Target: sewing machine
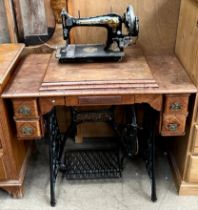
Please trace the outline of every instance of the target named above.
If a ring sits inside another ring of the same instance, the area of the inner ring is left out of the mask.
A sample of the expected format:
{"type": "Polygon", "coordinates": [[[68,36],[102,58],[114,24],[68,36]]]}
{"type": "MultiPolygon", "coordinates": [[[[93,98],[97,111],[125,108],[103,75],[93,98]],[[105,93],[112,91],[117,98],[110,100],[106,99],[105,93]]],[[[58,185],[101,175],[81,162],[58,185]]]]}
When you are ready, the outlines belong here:
{"type": "Polygon", "coordinates": [[[117,61],[121,59],[124,55],[124,48],[130,44],[135,42],[138,36],[139,28],[138,21],[139,23],[138,17],[134,14],[133,6],[128,6],[122,18],[119,14],[112,13],[105,15],[86,18],[75,18],[71,16],[63,9],[61,13],[62,20],[63,34],[64,40],[66,40],[66,46],[58,50],[56,56],[59,60],[60,63],[82,61],[113,61],[111,60],[117,61]],[[93,27],[93,26],[106,28],[108,33],[107,38],[106,44],[70,44],[70,32],[72,28],[79,26],[84,26],[93,27]],[[126,28],[128,33],[126,34],[123,33],[123,24],[126,28]]]}

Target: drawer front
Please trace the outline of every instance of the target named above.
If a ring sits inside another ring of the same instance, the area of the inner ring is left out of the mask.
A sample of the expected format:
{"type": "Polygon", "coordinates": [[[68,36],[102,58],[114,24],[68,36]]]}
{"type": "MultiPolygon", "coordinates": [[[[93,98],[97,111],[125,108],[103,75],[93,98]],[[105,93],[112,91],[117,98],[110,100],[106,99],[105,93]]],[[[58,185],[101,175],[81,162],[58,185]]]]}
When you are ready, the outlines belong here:
{"type": "Polygon", "coordinates": [[[40,138],[42,137],[42,133],[41,129],[40,122],[39,120],[30,120],[28,121],[19,120],[15,121],[16,123],[17,133],[17,137],[20,139],[28,140],[29,139],[35,139],[40,138]]]}
{"type": "Polygon", "coordinates": [[[165,98],[165,108],[164,112],[166,113],[170,113],[185,114],[188,112],[188,107],[189,95],[166,95],[165,98]]]}
{"type": "Polygon", "coordinates": [[[194,153],[198,153],[198,125],[195,125],[193,131],[193,142],[194,142],[192,150],[194,153]]]}
{"type": "Polygon", "coordinates": [[[176,115],[164,114],[163,117],[162,124],[162,128],[161,132],[162,136],[178,136],[185,135],[186,116],[186,115],[179,114],[181,115],[176,115]]]}
{"type": "Polygon", "coordinates": [[[100,105],[113,105],[130,104],[134,104],[135,99],[134,96],[135,95],[125,95],[121,96],[117,95],[116,96],[112,95],[113,96],[70,96],[66,97],[66,103],[65,101],[66,106],[83,106],[100,105]]]}
{"type": "Polygon", "coordinates": [[[198,182],[198,156],[192,156],[192,154],[189,158],[189,164],[188,164],[189,166],[187,176],[187,181],[190,182],[198,182]]]}
{"type": "Polygon", "coordinates": [[[45,98],[40,98],[39,101],[41,113],[44,114],[48,113],[54,106],[65,105],[65,98],[63,97],[49,97],[45,98]]]}
{"type": "Polygon", "coordinates": [[[93,97],[86,96],[88,97],[84,96],[80,97],[82,96],[78,97],[78,101],[79,105],[96,105],[103,104],[107,105],[112,104],[120,104],[122,100],[121,96],[91,96],[93,97]]]}
{"type": "Polygon", "coordinates": [[[15,99],[11,102],[13,102],[13,105],[15,118],[20,119],[24,119],[24,118],[26,119],[38,117],[38,112],[37,101],[34,99],[25,99],[23,100],[19,99],[15,99]]]}

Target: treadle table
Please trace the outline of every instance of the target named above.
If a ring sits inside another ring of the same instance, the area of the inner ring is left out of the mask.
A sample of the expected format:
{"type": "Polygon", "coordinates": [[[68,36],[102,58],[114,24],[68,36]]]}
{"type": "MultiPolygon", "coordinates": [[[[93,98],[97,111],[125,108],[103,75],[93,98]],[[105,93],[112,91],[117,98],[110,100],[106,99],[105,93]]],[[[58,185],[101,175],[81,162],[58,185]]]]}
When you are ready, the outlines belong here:
{"type": "MultiPolygon", "coordinates": [[[[188,114],[188,106],[190,97],[194,95],[197,90],[190,80],[182,66],[174,55],[160,56],[149,56],[145,59],[141,50],[137,47],[126,50],[126,56],[121,63],[98,63],[76,64],[58,64],[54,57],[54,54],[31,54],[24,59],[16,69],[12,79],[7,86],[3,93],[2,97],[11,101],[13,105],[14,116],[17,132],[18,140],[39,139],[43,137],[45,132],[44,116],[48,118],[47,125],[49,134],[50,131],[56,132],[55,138],[51,135],[49,135],[50,140],[51,160],[51,204],[55,206],[54,189],[55,181],[60,162],[62,152],[62,146],[68,133],[62,136],[57,128],[55,106],[65,106],[72,107],[112,105],[129,105],[146,103],[160,114],[159,132],[163,136],[180,136],[185,135],[186,121],[188,114]],[[57,154],[53,156],[56,144],[59,149],[57,154]]],[[[155,195],[152,195],[154,201],[155,195]]],[[[152,136],[151,140],[155,139],[152,136]]]]}

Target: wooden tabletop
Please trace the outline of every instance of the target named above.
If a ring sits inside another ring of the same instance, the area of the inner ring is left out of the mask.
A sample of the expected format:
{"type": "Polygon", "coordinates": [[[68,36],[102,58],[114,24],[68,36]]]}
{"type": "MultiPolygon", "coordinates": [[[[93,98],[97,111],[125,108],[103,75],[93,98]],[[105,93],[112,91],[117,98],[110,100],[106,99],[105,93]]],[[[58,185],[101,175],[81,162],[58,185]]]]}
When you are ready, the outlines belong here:
{"type": "Polygon", "coordinates": [[[3,87],[2,87],[8,78],[11,70],[19,57],[19,56],[24,48],[25,47],[24,44],[0,44],[0,92],[3,87]]]}
{"type": "MultiPolygon", "coordinates": [[[[100,88],[96,84],[92,84],[91,89],[79,84],[74,87],[76,88],[70,89],[60,88],[56,90],[53,89],[44,91],[40,90],[44,81],[49,81],[54,78],[49,75],[45,76],[50,65],[54,65],[57,67],[50,70],[54,72],[53,75],[66,75],[62,72],[69,69],[75,71],[76,65],[78,65],[78,71],[82,68],[82,75],[88,69],[100,66],[101,72],[107,70],[107,63],[96,64],[92,63],[82,64],[58,64],[54,57],[54,54],[31,54],[24,59],[18,66],[12,79],[3,93],[1,97],[7,98],[30,97],[62,96],[81,95],[106,95],[129,94],[166,94],[189,93],[195,93],[198,91],[189,78],[187,74],[175,55],[169,55],[149,56],[145,57],[151,72],[159,87],[155,88],[144,86],[136,88],[134,87],[112,86],[100,88]]],[[[123,78],[122,69],[125,69],[127,65],[131,67],[128,62],[134,62],[134,58],[140,55],[140,51],[138,48],[135,47],[126,49],[126,58],[120,63],[112,63],[113,69],[120,72],[120,78],[123,78]]],[[[89,74],[94,74],[94,71],[89,71],[89,74]]],[[[115,80],[113,79],[108,81],[110,83],[115,80]]],[[[73,78],[68,79],[75,82],[73,78]]],[[[92,75],[88,76],[92,78],[92,75]]]]}

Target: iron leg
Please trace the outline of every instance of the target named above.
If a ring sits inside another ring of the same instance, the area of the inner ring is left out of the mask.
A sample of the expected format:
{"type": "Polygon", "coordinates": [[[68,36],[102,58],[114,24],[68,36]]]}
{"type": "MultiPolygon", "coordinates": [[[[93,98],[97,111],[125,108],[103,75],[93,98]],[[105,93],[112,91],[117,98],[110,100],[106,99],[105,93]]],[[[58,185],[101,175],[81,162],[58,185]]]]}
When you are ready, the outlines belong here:
{"type": "Polygon", "coordinates": [[[151,171],[152,180],[151,193],[151,199],[153,202],[157,201],[156,191],[156,187],[155,174],[155,135],[153,130],[152,134],[151,139],[152,137],[151,142],[152,140],[151,144],[152,144],[151,154],[152,152],[151,157],[152,164],[151,168],[152,166],[151,171]]]}
{"type": "Polygon", "coordinates": [[[49,154],[50,170],[50,203],[53,208],[56,204],[55,197],[55,181],[54,181],[55,179],[53,169],[53,154],[52,154],[53,152],[52,143],[50,139],[49,150],[49,154]]]}
{"type": "Polygon", "coordinates": [[[50,202],[51,206],[55,206],[56,205],[55,194],[55,185],[57,176],[60,169],[62,156],[65,143],[66,139],[66,135],[63,136],[60,132],[58,125],[58,123],[56,117],[56,110],[54,107],[50,112],[46,114],[45,118],[46,120],[47,130],[48,132],[47,139],[49,143],[49,160],[50,180],[50,202]]]}
{"type": "Polygon", "coordinates": [[[142,146],[143,152],[142,150],[144,160],[145,160],[147,172],[151,181],[151,201],[155,202],[157,200],[156,191],[155,169],[155,132],[157,117],[157,112],[151,109],[151,108],[147,108],[149,109],[146,109],[144,117],[143,133],[142,140],[142,146]]]}

